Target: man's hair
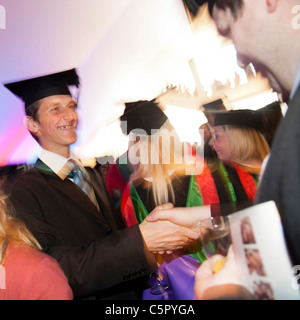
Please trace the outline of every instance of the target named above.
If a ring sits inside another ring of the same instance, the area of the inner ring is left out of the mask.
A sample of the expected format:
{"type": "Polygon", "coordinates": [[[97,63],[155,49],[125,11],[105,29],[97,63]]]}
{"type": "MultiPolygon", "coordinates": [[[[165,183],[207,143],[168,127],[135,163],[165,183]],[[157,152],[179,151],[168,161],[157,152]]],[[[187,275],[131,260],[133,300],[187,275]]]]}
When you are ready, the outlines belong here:
{"type": "Polygon", "coordinates": [[[30,117],[35,121],[38,121],[38,112],[40,105],[40,101],[37,101],[33,103],[28,107],[26,109],[26,115],[30,117]]]}
{"type": "Polygon", "coordinates": [[[215,6],[219,8],[224,10],[228,7],[231,11],[234,17],[237,18],[244,4],[244,0],[216,0],[215,2],[215,6]]]}
{"type": "MultiPolygon", "coordinates": [[[[38,112],[39,110],[40,105],[40,101],[37,101],[33,103],[28,107],[26,108],[25,113],[26,111],[26,116],[31,117],[33,121],[39,122],[38,112]]],[[[38,140],[37,136],[36,136],[30,132],[33,138],[38,142],[38,140]]]]}
{"type": "Polygon", "coordinates": [[[196,16],[200,7],[205,4],[208,4],[210,15],[212,15],[212,11],[214,6],[216,6],[221,9],[225,10],[226,8],[230,9],[234,17],[237,18],[244,4],[244,0],[184,0],[185,3],[190,13],[194,16],[196,16]]]}

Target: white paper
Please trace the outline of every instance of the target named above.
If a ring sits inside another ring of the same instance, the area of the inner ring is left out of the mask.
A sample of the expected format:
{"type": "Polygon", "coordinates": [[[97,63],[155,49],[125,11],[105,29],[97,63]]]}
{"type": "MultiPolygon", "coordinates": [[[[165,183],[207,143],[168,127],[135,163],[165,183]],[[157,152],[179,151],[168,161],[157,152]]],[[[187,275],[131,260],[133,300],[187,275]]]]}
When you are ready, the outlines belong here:
{"type": "Polygon", "coordinates": [[[297,284],[296,267],[292,265],[290,260],[285,242],[281,221],[276,205],[272,200],[237,212],[228,216],[229,218],[234,251],[242,269],[243,283],[258,300],[289,300],[300,299],[300,291],[297,284]]]}

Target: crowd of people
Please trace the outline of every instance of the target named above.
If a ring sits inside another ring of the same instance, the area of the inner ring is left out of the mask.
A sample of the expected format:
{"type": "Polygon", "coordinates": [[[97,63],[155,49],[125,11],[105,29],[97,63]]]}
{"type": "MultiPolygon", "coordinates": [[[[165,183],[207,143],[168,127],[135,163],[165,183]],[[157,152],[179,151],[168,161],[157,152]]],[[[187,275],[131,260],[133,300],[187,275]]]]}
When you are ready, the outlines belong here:
{"type": "Polygon", "coordinates": [[[257,71],[268,77],[273,89],[287,98],[288,110],[285,116],[279,115],[274,123],[275,103],[262,110],[217,110],[207,126],[209,135],[204,154],[198,154],[181,142],[172,124],[155,99],[125,103],[124,113],[120,119],[126,126],[123,132],[129,136],[128,151],[109,167],[104,180],[97,168],[84,167],[69,147],[77,140],[77,101],[71,95],[70,86],[80,87],[80,80],[75,69],[11,83],[4,86],[24,102],[27,129],[40,145],[41,152],[36,163],[25,170],[14,169],[13,175],[9,170],[1,182],[0,207],[0,299],[133,299],[137,300],[188,299],[253,299],[253,296],[241,281],[234,253],[231,249],[223,267],[218,273],[213,272],[211,261],[221,259],[217,256],[207,258],[201,240],[201,223],[214,216],[232,214],[237,211],[270,200],[275,201],[281,217],[286,241],[293,265],[300,264],[300,253],[298,246],[300,223],[299,214],[299,135],[300,67],[299,32],[291,23],[293,6],[300,4],[298,0],[211,0],[196,1],[199,6],[207,3],[212,17],[220,34],[232,40],[237,50],[238,62],[242,67],[252,63],[257,71]]]}

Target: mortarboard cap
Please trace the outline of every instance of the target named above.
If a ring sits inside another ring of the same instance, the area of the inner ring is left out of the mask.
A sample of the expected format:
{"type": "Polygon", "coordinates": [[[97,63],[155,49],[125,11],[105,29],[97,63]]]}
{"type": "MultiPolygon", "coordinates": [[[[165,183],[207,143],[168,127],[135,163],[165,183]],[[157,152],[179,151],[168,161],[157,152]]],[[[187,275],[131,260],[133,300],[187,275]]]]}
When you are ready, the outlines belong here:
{"type": "Polygon", "coordinates": [[[246,109],[242,110],[234,110],[220,111],[216,111],[214,119],[214,126],[235,125],[235,126],[250,127],[260,130],[262,129],[263,123],[262,114],[253,110],[246,109]]]}
{"type": "Polygon", "coordinates": [[[226,110],[226,108],[224,104],[222,99],[218,99],[202,105],[204,115],[205,115],[208,121],[210,126],[213,126],[214,124],[214,114],[216,110],[226,110]]]}
{"type": "Polygon", "coordinates": [[[281,103],[280,101],[276,101],[264,107],[257,110],[255,111],[261,114],[263,121],[263,125],[262,132],[270,146],[271,146],[278,126],[280,122],[283,117],[283,115],[281,107],[281,103]]]}
{"type": "Polygon", "coordinates": [[[79,79],[75,69],[65,71],[61,72],[38,77],[34,78],[11,83],[4,84],[5,87],[24,101],[25,105],[25,109],[29,107],[33,103],[39,100],[49,96],[58,95],[71,95],[68,86],[74,85],[79,86],[79,79]]]}
{"type": "Polygon", "coordinates": [[[208,112],[214,110],[226,110],[226,108],[222,99],[217,99],[219,100],[215,100],[210,102],[203,105],[204,111],[204,112],[208,112]]]}
{"type": "Polygon", "coordinates": [[[124,114],[120,118],[121,121],[127,123],[127,129],[122,126],[122,130],[124,134],[128,135],[132,130],[137,129],[141,129],[145,131],[147,135],[151,135],[158,131],[162,126],[168,119],[168,118],[158,105],[158,104],[154,102],[155,99],[150,101],[146,100],[142,100],[134,102],[125,103],[125,107],[124,114]]]}
{"type": "Polygon", "coordinates": [[[195,16],[197,15],[199,9],[203,4],[208,3],[208,7],[210,15],[212,15],[213,8],[215,4],[216,0],[184,0],[190,12],[195,16]]]}

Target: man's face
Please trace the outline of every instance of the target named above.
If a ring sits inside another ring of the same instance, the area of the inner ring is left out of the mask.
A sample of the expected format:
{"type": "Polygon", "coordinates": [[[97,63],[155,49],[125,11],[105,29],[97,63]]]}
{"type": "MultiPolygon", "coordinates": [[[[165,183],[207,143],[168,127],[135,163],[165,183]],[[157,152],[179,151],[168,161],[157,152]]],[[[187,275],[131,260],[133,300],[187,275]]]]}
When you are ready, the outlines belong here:
{"type": "Polygon", "coordinates": [[[77,137],[76,130],[78,120],[78,116],[76,111],[77,107],[76,101],[70,95],[57,95],[55,96],[51,96],[40,100],[40,106],[38,112],[38,119],[40,120],[34,122],[35,130],[34,134],[38,137],[40,145],[45,149],[59,154],[64,155],[66,150],[68,150],[70,145],[76,142],[77,137]]]}
{"type": "Polygon", "coordinates": [[[220,9],[214,6],[213,13],[213,20],[214,20],[219,33],[223,36],[231,40],[235,46],[237,53],[237,59],[239,66],[243,68],[249,64],[252,63],[256,71],[269,79],[270,84],[276,92],[282,92],[278,82],[271,71],[272,69],[272,64],[275,59],[274,51],[272,48],[272,44],[274,40],[273,35],[266,32],[267,20],[267,12],[264,1],[260,0],[244,0],[244,4],[236,19],[229,8],[224,9],[220,9]]]}

